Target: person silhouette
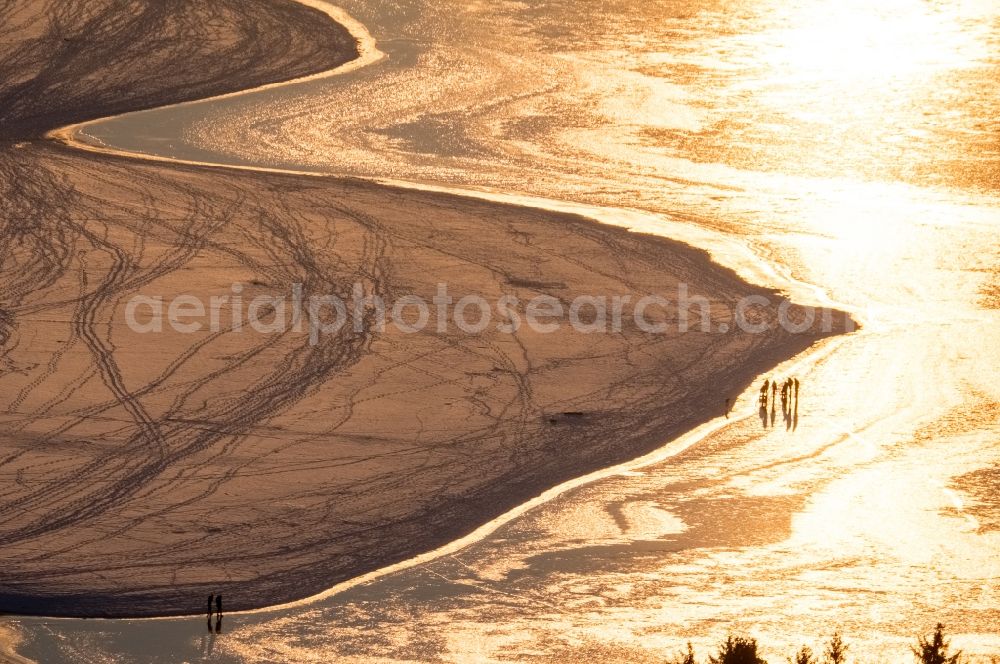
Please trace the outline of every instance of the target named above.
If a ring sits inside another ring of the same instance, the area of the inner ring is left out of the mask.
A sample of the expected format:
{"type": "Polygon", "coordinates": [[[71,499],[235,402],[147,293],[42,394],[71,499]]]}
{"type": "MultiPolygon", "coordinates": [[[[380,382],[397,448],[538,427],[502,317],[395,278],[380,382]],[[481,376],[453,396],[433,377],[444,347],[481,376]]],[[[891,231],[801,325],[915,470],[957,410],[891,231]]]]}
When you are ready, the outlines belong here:
{"type": "Polygon", "coordinates": [[[207,607],[207,613],[210,620],[211,618],[213,609],[213,605],[214,595],[212,594],[208,595],[207,607]]]}
{"type": "Polygon", "coordinates": [[[794,379],[794,394],[795,396],[793,406],[789,409],[793,411],[792,413],[792,430],[796,432],[799,419],[799,410],[798,387],[798,379],[794,379]]]}
{"type": "Polygon", "coordinates": [[[215,600],[216,611],[221,621],[221,616],[223,611],[222,608],[222,595],[216,595],[215,600]]]}

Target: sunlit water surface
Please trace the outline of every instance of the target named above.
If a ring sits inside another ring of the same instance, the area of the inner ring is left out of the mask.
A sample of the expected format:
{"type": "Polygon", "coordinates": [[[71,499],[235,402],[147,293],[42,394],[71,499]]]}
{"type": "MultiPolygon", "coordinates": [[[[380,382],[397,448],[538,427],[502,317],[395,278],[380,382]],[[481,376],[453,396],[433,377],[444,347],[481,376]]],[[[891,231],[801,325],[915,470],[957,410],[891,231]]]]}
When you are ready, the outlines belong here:
{"type": "Polygon", "coordinates": [[[9,621],[22,635],[21,653],[42,661],[600,661],[661,661],[690,641],[703,655],[729,632],[755,635],[773,662],[842,630],[859,661],[908,661],[913,638],[941,620],[968,654],[1000,653],[1000,162],[1000,7],[995,2],[760,0],[726,1],[348,2],[343,7],[369,28],[387,58],[349,74],[223,101],[128,116],[86,129],[91,137],[117,147],[188,159],[261,165],[473,188],[599,206],[604,217],[699,244],[746,277],[854,311],[865,327],[774,370],[803,380],[799,429],[762,429],[750,393],[741,397],[733,419],[678,454],[639,469],[626,469],[550,500],[459,551],[298,607],[226,617],[222,635],[209,635],[202,620],[110,621],[9,621]]]}

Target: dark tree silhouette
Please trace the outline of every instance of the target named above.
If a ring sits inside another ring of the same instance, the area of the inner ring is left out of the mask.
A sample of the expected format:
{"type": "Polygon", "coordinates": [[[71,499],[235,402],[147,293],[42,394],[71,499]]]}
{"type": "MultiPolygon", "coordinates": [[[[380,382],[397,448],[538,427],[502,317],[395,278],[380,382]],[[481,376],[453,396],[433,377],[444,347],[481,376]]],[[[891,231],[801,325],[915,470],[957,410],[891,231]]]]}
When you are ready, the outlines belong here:
{"type": "Polygon", "coordinates": [[[961,650],[949,656],[950,642],[945,640],[943,624],[937,623],[934,634],[928,639],[918,636],[918,646],[913,651],[918,662],[922,664],[958,664],[961,660],[961,650]]]}
{"type": "Polygon", "coordinates": [[[848,647],[843,641],[839,633],[835,633],[831,639],[825,651],[826,661],[830,664],[846,664],[846,654],[848,647]]]}
{"type": "Polygon", "coordinates": [[[768,664],[758,656],[756,640],[751,638],[735,637],[729,636],[725,642],[721,645],[718,653],[715,657],[709,656],[709,664],[768,664]]]}
{"type": "Polygon", "coordinates": [[[793,660],[794,664],[817,664],[817,661],[814,657],[811,649],[804,645],[796,654],[793,660]]]}

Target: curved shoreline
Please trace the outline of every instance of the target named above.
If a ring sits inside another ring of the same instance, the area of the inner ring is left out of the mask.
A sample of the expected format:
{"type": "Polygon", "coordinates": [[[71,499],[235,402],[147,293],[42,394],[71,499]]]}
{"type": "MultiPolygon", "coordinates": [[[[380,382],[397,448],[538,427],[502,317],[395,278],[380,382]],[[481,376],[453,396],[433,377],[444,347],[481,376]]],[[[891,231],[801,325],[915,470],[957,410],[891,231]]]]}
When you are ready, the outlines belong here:
{"type": "MultiPolygon", "coordinates": [[[[244,610],[226,611],[231,615],[263,615],[307,606],[336,596],[354,588],[458,552],[468,546],[488,537],[502,527],[529,512],[572,491],[614,476],[639,471],[682,453],[711,435],[729,426],[757,416],[756,403],[744,404],[741,410],[732,410],[729,418],[715,417],[680,435],[666,441],[662,447],[634,459],[607,467],[558,484],[481,525],[468,534],[402,561],[388,565],[340,582],[324,590],[298,600],[244,610]]],[[[816,348],[794,356],[785,370],[790,374],[804,373],[806,368],[833,353],[845,341],[845,337],[839,336],[828,340],[816,348]]],[[[58,622],[85,620],[92,621],[114,621],[127,620],[137,622],[188,620],[202,614],[192,614],[130,617],[131,618],[9,614],[21,617],[58,622]]]]}
{"type": "MultiPolygon", "coordinates": [[[[306,75],[206,97],[157,106],[152,109],[134,110],[63,126],[46,132],[45,138],[80,149],[100,153],[141,159],[206,166],[224,166],[207,162],[189,162],[162,157],[151,154],[128,152],[80,139],[77,134],[86,127],[121,117],[150,110],[174,109],[214,101],[222,100],[280,87],[342,75],[377,62],[386,56],[377,48],[375,40],[364,26],[341,8],[323,0],[290,0],[304,6],[321,12],[330,18],[333,23],[347,30],[358,44],[358,56],[333,68],[306,75]]],[[[246,170],[267,171],[263,169],[248,167],[246,170]]]]}
{"type": "MultiPolygon", "coordinates": [[[[265,612],[307,604],[338,593],[348,588],[440,556],[482,538],[497,528],[538,505],[577,487],[623,471],[647,465],[676,454],[725,424],[714,418],[663,445],[653,452],[627,462],[609,467],[563,482],[524,502],[483,524],[467,535],[427,552],[339,583],[319,593],[301,600],[252,609],[246,612],[265,612]]],[[[271,172],[300,176],[311,174],[297,171],[292,172],[248,166],[244,167],[204,162],[188,162],[141,153],[125,152],[80,141],[75,135],[80,128],[109,119],[102,118],[64,127],[48,132],[47,137],[73,148],[131,159],[266,173],[271,172]]],[[[372,41],[370,49],[345,65],[312,75],[202,99],[168,105],[162,108],[180,106],[251,93],[258,90],[337,75],[375,61],[382,57],[372,41]]],[[[480,196],[467,190],[423,186],[410,183],[383,183],[397,186],[415,186],[425,191],[434,191],[496,201],[501,195],[484,193],[480,196]]],[[[332,18],[333,9],[324,3],[313,0],[295,0],[312,8],[326,7],[322,11],[332,18]]],[[[175,616],[150,616],[151,620],[168,619],[175,616]]],[[[331,174],[317,173],[315,175],[331,178],[331,174]]],[[[824,349],[831,349],[833,344],[824,344],[824,349]]],[[[555,209],[534,206],[532,209],[555,209]]],[[[743,417],[752,415],[752,410],[743,417]]]]}
{"type": "MultiPolygon", "coordinates": [[[[728,426],[757,417],[756,403],[748,403],[737,412],[738,403],[728,418],[715,417],[665,442],[662,447],[634,459],[607,467],[558,484],[481,525],[466,535],[408,559],[379,568],[338,583],[313,595],[298,600],[250,609],[226,612],[235,615],[262,615],[307,606],[333,597],[354,588],[458,552],[468,546],[485,539],[502,527],[531,511],[572,491],[614,476],[638,471],[681,454],[706,438],[728,426]]],[[[828,340],[816,348],[796,355],[790,360],[785,372],[791,374],[803,374],[806,368],[833,353],[846,340],[843,335],[828,340]]],[[[198,614],[147,616],[127,619],[133,621],[187,620],[198,614]]],[[[52,621],[70,621],[84,618],[69,616],[29,616],[52,621]]],[[[124,620],[120,618],[94,617],[87,620],[124,620]]]]}
{"type": "Polygon", "coordinates": [[[337,77],[374,64],[387,57],[365,26],[340,7],[327,0],[290,0],[325,14],[336,24],[347,30],[358,42],[358,57],[333,68],[307,75],[216,95],[98,118],[53,129],[46,133],[45,138],[81,151],[159,163],[319,178],[346,178],[397,188],[439,193],[553,212],[580,215],[599,223],[664,237],[707,251],[720,265],[737,270],[732,261],[717,260],[720,256],[742,254],[742,259],[735,261],[742,269],[754,262],[752,275],[740,274],[756,285],[777,289],[802,304],[839,309],[856,317],[863,317],[864,313],[845,303],[834,300],[822,287],[800,281],[788,274],[780,274],[742,245],[682,222],[674,222],[652,212],[621,208],[614,209],[572,201],[544,198],[533,195],[408,180],[364,177],[356,175],[215,161],[205,161],[164,156],[153,152],[135,151],[116,148],[84,133],[85,128],[119,118],[151,111],[190,107],[318,80],[337,77]]]}

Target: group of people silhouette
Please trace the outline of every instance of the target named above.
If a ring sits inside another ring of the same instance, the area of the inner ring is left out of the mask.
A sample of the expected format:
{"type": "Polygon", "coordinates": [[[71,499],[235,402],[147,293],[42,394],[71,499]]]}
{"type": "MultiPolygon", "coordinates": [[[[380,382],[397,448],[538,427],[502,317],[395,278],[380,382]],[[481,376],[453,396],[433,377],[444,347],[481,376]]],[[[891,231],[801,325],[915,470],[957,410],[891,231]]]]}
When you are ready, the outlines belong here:
{"type": "MultiPolygon", "coordinates": [[[[780,386],[780,391],[778,381],[773,379],[765,379],[759,393],[759,414],[764,427],[774,426],[776,418],[776,404],[780,393],[780,399],[783,417],[786,425],[786,430],[796,430],[798,423],[798,410],[800,383],[799,378],[789,377],[780,386]]],[[[732,398],[726,398],[725,403],[725,416],[728,420],[733,403],[732,398]]]]}
{"type": "Polygon", "coordinates": [[[209,633],[213,631],[212,619],[213,613],[213,604],[216,617],[214,628],[214,633],[221,633],[222,623],[222,595],[209,594],[207,602],[207,621],[209,633]]]}
{"type": "Polygon", "coordinates": [[[786,425],[786,430],[797,430],[800,383],[799,378],[789,377],[779,385],[778,381],[773,379],[765,379],[759,393],[759,413],[764,427],[774,426],[776,417],[776,405],[779,394],[783,417],[786,425]]]}

